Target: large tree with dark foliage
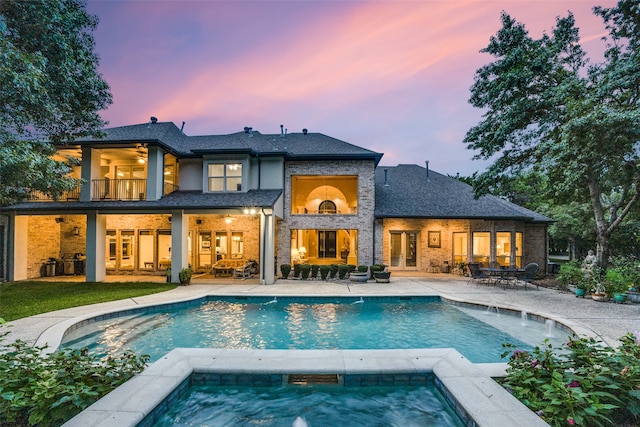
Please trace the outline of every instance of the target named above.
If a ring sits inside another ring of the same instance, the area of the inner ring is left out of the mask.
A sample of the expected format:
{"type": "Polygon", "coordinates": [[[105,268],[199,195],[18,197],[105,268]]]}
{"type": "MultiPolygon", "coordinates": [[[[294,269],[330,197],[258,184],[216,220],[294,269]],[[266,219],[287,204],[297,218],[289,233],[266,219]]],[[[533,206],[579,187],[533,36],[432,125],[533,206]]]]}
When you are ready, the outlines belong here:
{"type": "Polygon", "coordinates": [[[611,235],[638,202],[640,195],[640,5],[637,0],[620,0],[614,8],[594,7],[594,13],[602,18],[608,31],[604,61],[591,65],[580,44],[580,39],[573,15],[557,19],[551,34],[545,34],[539,39],[530,38],[524,24],[517,22],[504,12],[501,17],[502,27],[482,51],[493,56],[495,60],[476,71],[470,102],[474,106],[485,110],[482,121],[467,132],[465,140],[469,148],[479,151],[475,158],[494,159],[492,165],[477,178],[476,193],[481,194],[498,188],[513,177],[525,173],[544,173],[553,185],[553,198],[558,202],[589,202],[595,220],[597,252],[600,262],[605,266],[608,261],[611,235]]]}
{"type": "Polygon", "coordinates": [[[0,204],[8,204],[23,199],[29,191],[36,189],[54,197],[78,184],[66,176],[70,170],[69,161],[51,159],[54,149],[52,143],[66,143],[79,136],[96,135],[105,124],[98,113],[109,105],[112,100],[109,87],[97,71],[98,58],[94,52],[93,32],[98,24],[97,18],[87,13],[85,1],[80,0],[1,0],[0,5],[0,204]]]}

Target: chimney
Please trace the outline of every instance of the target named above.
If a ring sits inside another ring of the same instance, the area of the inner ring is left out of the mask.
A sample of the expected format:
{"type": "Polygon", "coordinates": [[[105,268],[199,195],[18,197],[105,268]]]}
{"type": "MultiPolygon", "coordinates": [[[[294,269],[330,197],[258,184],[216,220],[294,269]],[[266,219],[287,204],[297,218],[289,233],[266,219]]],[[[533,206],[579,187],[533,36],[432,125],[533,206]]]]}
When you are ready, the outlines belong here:
{"type": "Polygon", "coordinates": [[[426,169],[426,177],[428,180],[429,176],[429,161],[427,161],[429,160],[425,161],[426,169]]]}
{"type": "Polygon", "coordinates": [[[281,137],[285,136],[284,135],[284,125],[281,124],[280,126],[281,130],[281,137]]]}
{"type": "Polygon", "coordinates": [[[158,117],[152,116],[150,118],[151,123],[153,124],[157,123],[158,119],[156,118],[158,117]]]}
{"type": "Polygon", "coordinates": [[[187,122],[183,121],[182,124],[180,131],[183,132],[184,128],[184,127],[186,123],[187,122]]]}

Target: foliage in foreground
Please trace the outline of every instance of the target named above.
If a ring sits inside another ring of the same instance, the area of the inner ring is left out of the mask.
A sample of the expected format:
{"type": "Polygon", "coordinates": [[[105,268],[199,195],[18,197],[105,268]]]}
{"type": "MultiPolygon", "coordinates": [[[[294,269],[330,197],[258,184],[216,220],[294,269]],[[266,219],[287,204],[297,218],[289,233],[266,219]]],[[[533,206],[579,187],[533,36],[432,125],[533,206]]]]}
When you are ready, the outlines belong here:
{"type": "Polygon", "coordinates": [[[621,425],[623,421],[637,423],[640,419],[640,336],[637,331],[635,334],[627,334],[621,338],[622,345],[617,348],[608,347],[592,339],[583,338],[570,340],[560,348],[554,348],[547,342],[543,348],[536,347],[531,353],[515,349],[510,343],[503,346],[510,350],[502,355],[504,357],[510,354],[509,365],[506,378],[500,383],[523,403],[552,426],[576,425],[581,426],[602,426],[621,425]]]}
{"type": "Polygon", "coordinates": [[[66,349],[52,354],[43,354],[44,347],[32,347],[21,340],[12,344],[0,347],[0,412],[3,426],[56,426],[62,424],[127,380],[144,369],[149,359],[147,355],[137,356],[130,351],[118,356],[109,356],[102,359],[88,353],[87,349],[75,350],[66,349]]]}

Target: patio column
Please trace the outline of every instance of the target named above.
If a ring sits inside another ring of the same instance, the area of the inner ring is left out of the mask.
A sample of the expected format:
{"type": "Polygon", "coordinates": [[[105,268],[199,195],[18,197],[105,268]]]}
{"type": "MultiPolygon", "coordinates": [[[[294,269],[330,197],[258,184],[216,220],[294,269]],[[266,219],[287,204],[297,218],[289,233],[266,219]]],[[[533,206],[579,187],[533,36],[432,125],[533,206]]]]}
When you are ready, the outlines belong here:
{"type": "Polygon", "coordinates": [[[92,198],[93,180],[100,179],[100,175],[101,157],[99,151],[93,149],[89,147],[82,147],[82,161],[81,176],[86,182],[81,186],[80,201],[91,201],[92,198]]]}
{"type": "Polygon", "coordinates": [[[146,187],[147,195],[146,200],[151,201],[159,200],[163,196],[164,176],[164,152],[159,147],[151,146],[148,149],[147,185],[146,187]]]}
{"type": "Polygon", "coordinates": [[[28,256],[28,248],[27,244],[28,238],[28,228],[29,216],[18,216],[13,213],[9,214],[7,254],[8,264],[8,272],[7,277],[9,281],[27,280],[28,276],[27,260],[28,256]]]}
{"type": "Polygon", "coordinates": [[[171,225],[172,223],[171,238],[171,283],[179,283],[179,272],[184,268],[188,268],[188,221],[189,215],[185,214],[183,210],[174,210],[172,212],[171,225]]]}
{"type": "Polygon", "coordinates": [[[106,277],[106,215],[101,215],[95,211],[87,214],[86,249],[86,282],[103,282],[106,277]]]}
{"type": "Polygon", "coordinates": [[[260,264],[260,283],[267,285],[275,283],[274,262],[274,256],[275,232],[273,211],[269,209],[262,211],[260,218],[260,226],[261,230],[260,237],[260,253],[261,257],[260,264]]]}

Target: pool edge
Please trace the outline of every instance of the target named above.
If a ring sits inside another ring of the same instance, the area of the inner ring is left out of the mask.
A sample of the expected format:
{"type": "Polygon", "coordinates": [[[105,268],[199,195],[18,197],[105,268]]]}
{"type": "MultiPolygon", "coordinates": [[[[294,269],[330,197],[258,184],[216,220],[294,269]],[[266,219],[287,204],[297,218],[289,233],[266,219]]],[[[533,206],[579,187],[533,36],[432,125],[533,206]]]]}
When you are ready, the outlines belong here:
{"type": "Polygon", "coordinates": [[[548,425],[492,379],[484,370],[479,368],[454,349],[362,350],[245,350],[223,349],[179,349],[173,350],[139,374],[98,401],[66,423],[63,427],[109,426],[132,427],[139,426],[148,415],[175,399],[176,391],[188,384],[189,377],[194,373],[282,374],[305,373],[368,374],[433,372],[437,385],[441,392],[468,426],[492,426],[501,425],[534,427],[548,425]]]}

